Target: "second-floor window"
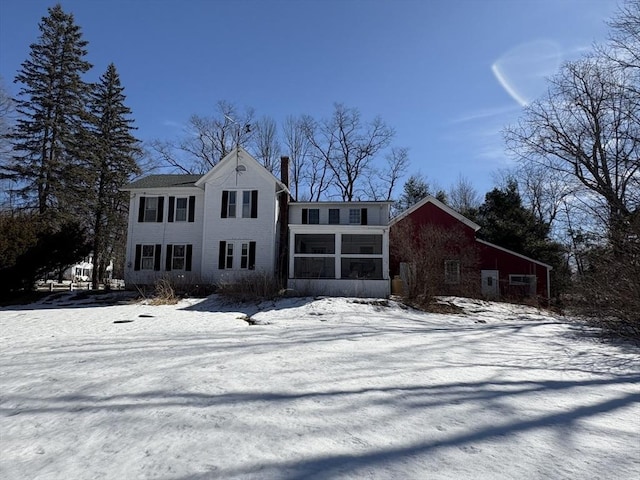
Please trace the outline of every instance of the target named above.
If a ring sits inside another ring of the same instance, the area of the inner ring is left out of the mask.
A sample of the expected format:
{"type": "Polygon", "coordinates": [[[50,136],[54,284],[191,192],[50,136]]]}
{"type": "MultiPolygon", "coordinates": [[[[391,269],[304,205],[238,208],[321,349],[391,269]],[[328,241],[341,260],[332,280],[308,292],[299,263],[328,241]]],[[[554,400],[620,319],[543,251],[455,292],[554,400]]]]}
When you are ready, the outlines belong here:
{"type": "Polygon", "coordinates": [[[319,213],[319,209],[313,208],[308,209],[303,207],[302,212],[302,224],[319,224],[320,215],[319,213]]]}
{"type": "Polygon", "coordinates": [[[331,224],[339,224],[340,222],[340,209],[334,208],[336,209],[329,209],[328,214],[328,223],[331,224]]]}
{"type": "Polygon", "coordinates": [[[256,190],[239,191],[229,190],[222,191],[221,218],[235,218],[238,216],[236,211],[238,202],[241,202],[240,216],[243,218],[257,218],[258,200],[258,191],[256,190]]]}
{"type": "Polygon", "coordinates": [[[176,197],[170,196],[169,201],[168,222],[194,222],[195,218],[195,196],[183,197],[176,197]]]}
{"type": "Polygon", "coordinates": [[[153,222],[163,222],[163,213],[164,197],[158,196],[147,197],[143,196],[140,198],[139,205],[138,222],[144,223],[153,222]]]}

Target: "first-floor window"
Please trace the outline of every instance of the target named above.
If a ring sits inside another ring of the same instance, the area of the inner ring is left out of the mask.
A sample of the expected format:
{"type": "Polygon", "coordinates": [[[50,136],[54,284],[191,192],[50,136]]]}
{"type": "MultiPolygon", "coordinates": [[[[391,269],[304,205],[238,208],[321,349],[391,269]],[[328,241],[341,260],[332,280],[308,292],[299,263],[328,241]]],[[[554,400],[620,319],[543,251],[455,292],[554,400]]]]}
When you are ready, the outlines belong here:
{"type": "Polygon", "coordinates": [[[509,274],[509,284],[515,287],[522,292],[528,295],[536,295],[536,284],[537,278],[535,275],[513,274],[509,274]]]}
{"type": "Polygon", "coordinates": [[[188,244],[168,244],[166,247],[166,271],[178,270],[189,271],[191,270],[192,256],[192,245],[188,244]]]}
{"type": "Polygon", "coordinates": [[[172,264],[172,270],[185,270],[186,250],[186,245],[173,245],[172,264]]]}
{"type": "Polygon", "coordinates": [[[161,244],[136,244],[135,249],[134,270],[160,270],[160,260],[161,244]]]}
{"type": "Polygon", "coordinates": [[[231,243],[227,243],[226,249],[225,266],[226,269],[232,269],[233,267],[233,249],[234,245],[231,243]]]}
{"type": "Polygon", "coordinates": [[[460,284],[460,262],[457,260],[446,260],[444,265],[445,271],[445,284],[460,284]]]}
{"type": "Polygon", "coordinates": [[[294,272],[295,278],[335,278],[335,256],[330,256],[328,257],[295,257],[294,262],[294,272]]]}
{"type": "Polygon", "coordinates": [[[219,269],[234,269],[234,255],[239,255],[239,264],[235,262],[235,268],[254,270],[255,269],[256,255],[256,242],[252,241],[240,241],[236,242],[230,241],[221,241],[219,248],[219,269]]]}
{"type": "Polygon", "coordinates": [[[382,266],[382,258],[347,258],[343,257],[341,260],[341,278],[346,279],[383,279],[382,266]]]}
{"type": "Polygon", "coordinates": [[[142,245],[141,270],[154,270],[155,246],[154,245],[142,245]]]}
{"type": "Polygon", "coordinates": [[[247,243],[242,243],[241,246],[241,263],[240,268],[243,269],[247,269],[248,267],[249,253],[249,244],[247,243]]]}

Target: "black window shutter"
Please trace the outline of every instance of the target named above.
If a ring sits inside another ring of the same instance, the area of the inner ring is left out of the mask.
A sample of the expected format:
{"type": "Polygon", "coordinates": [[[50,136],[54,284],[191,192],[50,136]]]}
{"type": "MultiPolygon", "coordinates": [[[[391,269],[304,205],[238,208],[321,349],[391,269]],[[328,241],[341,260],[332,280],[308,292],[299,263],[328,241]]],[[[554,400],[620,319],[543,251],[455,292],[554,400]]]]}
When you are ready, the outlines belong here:
{"type": "Polygon", "coordinates": [[[166,255],[166,263],[165,267],[166,271],[171,271],[172,269],[172,245],[168,244],[166,248],[167,248],[166,255]]]}
{"type": "Polygon", "coordinates": [[[135,250],[134,268],[135,272],[140,270],[141,256],[142,245],[136,243],[135,250]]]}
{"type": "Polygon", "coordinates": [[[222,194],[221,216],[221,218],[227,218],[228,208],[228,191],[223,191],[222,194]]]}
{"type": "Polygon", "coordinates": [[[251,218],[257,218],[258,200],[258,190],[252,190],[251,193],[251,218]]]}
{"type": "Polygon", "coordinates": [[[248,267],[251,271],[255,269],[256,251],[256,243],[255,241],[251,241],[250,243],[249,241],[249,263],[248,267]]]}
{"type": "Polygon", "coordinates": [[[367,212],[367,208],[362,208],[361,211],[361,225],[367,225],[368,223],[367,212]]]}
{"type": "Polygon", "coordinates": [[[188,222],[194,222],[195,216],[195,196],[190,196],[189,199],[189,203],[188,210],[189,208],[188,217],[188,222]]]}
{"type": "Polygon", "coordinates": [[[154,255],[155,253],[154,264],[154,268],[155,272],[160,270],[161,262],[161,247],[160,243],[155,245],[155,250],[154,255]]]}
{"type": "Polygon", "coordinates": [[[174,220],[175,201],[175,197],[171,196],[169,197],[168,210],[168,222],[173,222],[174,220]]]}
{"type": "MultiPolygon", "coordinates": [[[[190,244],[186,246],[186,261],[185,270],[187,271],[191,271],[192,265],[192,245],[190,244]]],[[[190,198],[194,198],[196,197],[192,197],[190,198]]]]}
{"type": "Polygon", "coordinates": [[[220,241],[219,244],[219,264],[218,268],[220,269],[224,269],[225,268],[226,248],[226,242],[224,241],[220,241]]]}
{"type": "Polygon", "coordinates": [[[302,224],[308,224],[308,210],[307,208],[303,208],[302,211],[302,224]]]}
{"type": "Polygon", "coordinates": [[[138,222],[144,222],[145,203],[146,197],[142,196],[144,197],[140,197],[139,208],[138,222]]]}
{"type": "Polygon", "coordinates": [[[158,197],[158,201],[157,222],[163,222],[163,213],[164,197],[158,197]]]}

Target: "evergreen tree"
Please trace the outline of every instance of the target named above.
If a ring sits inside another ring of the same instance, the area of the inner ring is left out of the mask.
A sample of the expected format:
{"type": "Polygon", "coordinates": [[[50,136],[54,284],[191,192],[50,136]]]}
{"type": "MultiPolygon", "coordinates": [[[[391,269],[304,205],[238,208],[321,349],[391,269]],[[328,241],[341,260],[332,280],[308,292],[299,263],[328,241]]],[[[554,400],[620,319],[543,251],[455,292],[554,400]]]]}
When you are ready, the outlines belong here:
{"type": "Polygon", "coordinates": [[[2,166],[4,176],[20,183],[19,192],[28,202],[28,206],[36,207],[41,215],[73,211],[68,204],[71,200],[67,196],[68,188],[72,183],[69,177],[74,161],[74,152],[78,151],[76,141],[84,127],[84,116],[88,87],[81,77],[92,67],[85,59],[87,42],[83,40],[80,28],[76,25],[72,14],[65,13],[59,4],[48,9],[48,16],[42,18],[39,27],[41,34],[36,43],[32,44],[29,56],[14,80],[22,85],[15,105],[19,116],[12,137],[15,155],[2,166]]]}
{"type": "Polygon", "coordinates": [[[549,232],[549,225],[538,220],[532,212],[524,207],[515,181],[509,181],[504,189],[496,188],[486,194],[485,201],[479,208],[477,216],[474,220],[482,227],[478,234],[478,236],[492,243],[525,255],[535,258],[541,242],[546,242],[549,232]]]}
{"type": "Polygon", "coordinates": [[[90,142],[85,151],[90,152],[87,158],[86,172],[92,172],[91,176],[85,177],[88,182],[86,186],[86,205],[89,210],[87,217],[91,219],[90,227],[93,232],[93,289],[98,288],[99,281],[104,278],[106,268],[118,248],[118,244],[126,238],[128,196],[119,189],[128,182],[131,176],[140,172],[137,160],[141,152],[138,141],[133,135],[133,120],[129,118],[131,111],[125,104],[124,90],[115,66],[111,63],[94,88],[91,96],[90,109],[92,128],[91,134],[85,137],[90,142]]]}
{"type": "Polygon", "coordinates": [[[400,213],[417,203],[430,194],[430,189],[429,185],[422,175],[418,174],[413,174],[408,178],[403,187],[403,192],[396,203],[395,208],[399,214],[400,213]]]}
{"type": "Polygon", "coordinates": [[[549,224],[541,220],[530,210],[524,207],[515,181],[510,180],[504,189],[496,188],[485,195],[485,202],[478,208],[477,215],[472,219],[482,227],[478,232],[478,237],[495,244],[552,266],[552,282],[556,296],[566,290],[569,284],[569,278],[570,274],[562,245],[549,239],[550,229],[549,224]]]}

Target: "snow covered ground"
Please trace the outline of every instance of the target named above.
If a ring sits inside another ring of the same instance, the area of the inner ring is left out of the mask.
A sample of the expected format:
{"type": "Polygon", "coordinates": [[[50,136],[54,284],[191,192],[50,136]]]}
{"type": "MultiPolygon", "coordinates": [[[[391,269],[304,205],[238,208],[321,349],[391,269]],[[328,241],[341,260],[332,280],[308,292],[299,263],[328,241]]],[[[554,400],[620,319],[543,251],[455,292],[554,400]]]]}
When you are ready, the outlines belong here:
{"type": "Polygon", "coordinates": [[[359,303],[353,299],[289,299],[256,307],[224,306],[218,299],[186,300],[172,307],[135,304],[100,305],[70,301],[73,291],[55,303],[0,309],[0,478],[5,479],[392,479],[640,479],[640,363],[638,347],[603,343],[583,328],[531,308],[450,298],[465,308],[465,314],[435,315],[404,309],[392,302],[359,303]]]}

